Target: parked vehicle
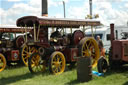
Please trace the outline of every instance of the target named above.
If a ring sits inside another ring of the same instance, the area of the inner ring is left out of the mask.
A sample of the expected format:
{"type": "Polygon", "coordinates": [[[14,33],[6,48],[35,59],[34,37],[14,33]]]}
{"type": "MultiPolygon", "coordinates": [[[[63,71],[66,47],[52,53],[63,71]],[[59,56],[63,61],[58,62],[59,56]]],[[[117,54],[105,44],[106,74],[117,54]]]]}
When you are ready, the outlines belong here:
{"type": "Polygon", "coordinates": [[[127,31],[120,33],[122,35],[122,39],[118,39],[118,32],[114,32],[115,26],[114,28],[114,24],[110,24],[110,30],[111,28],[110,32],[110,36],[109,34],[108,38],[111,42],[111,44],[109,54],[109,62],[106,62],[108,61],[104,58],[101,58],[98,63],[99,63],[98,66],[99,70],[98,68],[99,72],[104,72],[107,70],[108,64],[111,69],[116,69],[121,67],[122,65],[127,64],[128,64],[128,39],[126,38],[128,38],[127,34],[128,36],[128,31],[127,31]]]}
{"type": "Polygon", "coordinates": [[[25,39],[24,41],[24,35],[22,35],[20,34],[26,31],[23,29],[21,29],[17,27],[13,28],[9,27],[0,27],[0,72],[4,70],[7,64],[9,66],[21,63],[19,62],[20,60],[20,48],[24,43],[25,39]]]}
{"type": "Polygon", "coordinates": [[[27,17],[22,17],[17,20],[17,26],[21,26],[26,28],[33,27],[33,29],[32,38],[28,41],[27,41],[25,46],[23,47],[22,54],[22,58],[24,58],[24,62],[26,63],[28,62],[29,71],[33,73],[39,71],[44,71],[46,67],[49,67],[50,72],[54,74],[59,74],[65,71],[65,66],[67,63],[72,65],[75,64],[76,61],[78,57],[91,57],[92,59],[92,66],[95,67],[99,58],[100,55],[99,50],[97,43],[93,37],[85,37],[85,36],[84,32],[80,31],[78,27],[83,26],[83,28],[86,26],[96,26],[100,25],[100,21],[88,20],[69,19],[53,18],[42,17],[30,16],[25,16],[27,17]],[[48,30],[51,28],[55,28],[56,30],[50,35],[50,39],[48,39],[48,30]],[[64,29],[70,29],[70,33],[65,34],[64,29]],[[72,30],[73,28],[77,28],[79,30],[75,30],[73,33],[72,30]]]}

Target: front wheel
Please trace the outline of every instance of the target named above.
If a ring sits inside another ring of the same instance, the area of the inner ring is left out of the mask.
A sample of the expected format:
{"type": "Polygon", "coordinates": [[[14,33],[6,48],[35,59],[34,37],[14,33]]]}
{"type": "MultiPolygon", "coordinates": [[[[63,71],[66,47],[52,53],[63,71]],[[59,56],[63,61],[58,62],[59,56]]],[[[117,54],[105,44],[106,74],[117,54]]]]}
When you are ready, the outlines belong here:
{"type": "Polygon", "coordinates": [[[6,61],[5,56],[0,53],[0,72],[4,70],[6,66],[6,61]]]}
{"type": "Polygon", "coordinates": [[[101,57],[98,61],[98,66],[97,64],[98,68],[98,72],[101,73],[105,73],[108,69],[108,65],[107,60],[103,57],[101,57]]]}
{"type": "Polygon", "coordinates": [[[29,46],[25,44],[24,44],[21,50],[21,57],[23,62],[27,67],[28,65],[28,60],[31,54],[37,52],[37,49],[33,46],[29,46]]]}
{"type": "Polygon", "coordinates": [[[33,53],[30,57],[28,61],[28,66],[31,73],[44,72],[46,68],[46,61],[45,60],[41,60],[41,55],[40,57],[39,53],[33,53]]]}
{"type": "Polygon", "coordinates": [[[49,68],[50,72],[56,75],[63,73],[65,69],[65,59],[64,55],[60,52],[57,51],[51,54],[53,55],[50,56],[49,63],[49,68]]]}

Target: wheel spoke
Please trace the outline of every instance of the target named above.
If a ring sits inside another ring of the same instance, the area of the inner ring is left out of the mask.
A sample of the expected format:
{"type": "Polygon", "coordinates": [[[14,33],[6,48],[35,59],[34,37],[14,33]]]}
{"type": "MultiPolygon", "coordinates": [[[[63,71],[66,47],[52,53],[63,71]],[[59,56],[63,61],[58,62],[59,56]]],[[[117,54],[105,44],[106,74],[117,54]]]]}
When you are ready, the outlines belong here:
{"type": "Polygon", "coordinates": [[[86,45],[88,51],[89,49],[86,42],[85,46],[86,45]]]}
{"type": "Polygon", "coordinates": [[[33,52],[34,48],[33,46],[30,50],[30,52],[33,52]]]}
{"type": "Polygon", "coordinates": [[[88,46],[90,47],[92,43],[90,40],[88,46]]]}
{"type": "Polygon", "coordinates": [[[90,54],[93,56],[95,56],[95,53],[90,54]]]}
{"type": "Polygon", "coordinates": [[[29,57],[27,56],[23,58],[25,59],[23,60],[27,60],[26,59],[28,60],[29,57]]]}
{"type": "Polygon", "coordinates": [[[24,50],[24,52],[22,52],[28,54],[28,51],[24,50]]]}
{"type": "Polygon", "coordinates": [[[87,52],[85,51],[81,51],[85,54],[87,52]]]}

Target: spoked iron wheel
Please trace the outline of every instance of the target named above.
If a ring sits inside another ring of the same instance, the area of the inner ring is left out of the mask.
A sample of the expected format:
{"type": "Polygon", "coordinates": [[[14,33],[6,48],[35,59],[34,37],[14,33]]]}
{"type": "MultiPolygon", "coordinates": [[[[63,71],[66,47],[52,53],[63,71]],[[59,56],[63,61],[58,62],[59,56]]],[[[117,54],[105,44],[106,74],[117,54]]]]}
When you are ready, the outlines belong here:
{"type": "Polygon", "coordinates": [[[5,55],[0,54],[0,72],[4,70],[6,66],[6,60],[4,56],[5,55]]]}
{"type": "Polygon", "coordinates": [[[28,46],[25,44],[22,49],[21,52],[21,57],[23,62],[27,67],[28,65],[28,59],[32,53],[37,52],[37,49],[34,47],[28,46]]]}
{"type": "Polygon", "coordinates": [[[108,65],[107,60],[103,57],[101,57],[98,61],[98,66],[97,64],[98,68],[98,72],[101,73],[105,73],[108,69],[108,65]]]}
{"type": "Polygon", "coordinates": [[[56,75],[63,73],[65,69],[65,59],[64,55],[60,52],[57,51],[53,53],[52,54],[50,57],[49,64],[49,68],[50,72],[56,75]]]}
{"type": "Polygon", "coordinates": [[[41,56],[37,53],[33,53],[30,57],[28,62],[28,66],[31,73],[44,72],[46,68],[46,61],[45,60],[41,60],[41,56]]]}
{"type": "Polygon", "coordinates": [[[87,38],[83,38],[80,42],[78,47],[79,51],[79,56],[84,57],[91,57],[92,59],[92,66],[93,68],[96,67],[98,60],[100,56],[99,48],[97,43],[95,39],[91,37],[85,37],[87,38]]]}

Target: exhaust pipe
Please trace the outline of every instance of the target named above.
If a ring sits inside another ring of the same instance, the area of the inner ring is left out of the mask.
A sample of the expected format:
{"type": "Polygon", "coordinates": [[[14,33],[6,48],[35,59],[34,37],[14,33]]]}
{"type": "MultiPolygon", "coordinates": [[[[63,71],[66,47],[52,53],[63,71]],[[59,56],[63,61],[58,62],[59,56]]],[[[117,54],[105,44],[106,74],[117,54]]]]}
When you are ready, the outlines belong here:
{"type": "Polygon", "coordinates": [[[48,16],[48,4],[47,0],[42,0],[42,14],[40,15],[44,16],[48,16]]]}
{"type": "Polygon", "coordinates": [[[115,40],[114,31],[114,24],[112,24],[114,23],[110,24],[111,36],[111,43],[112,45],[112,41],[115,40]]]}

